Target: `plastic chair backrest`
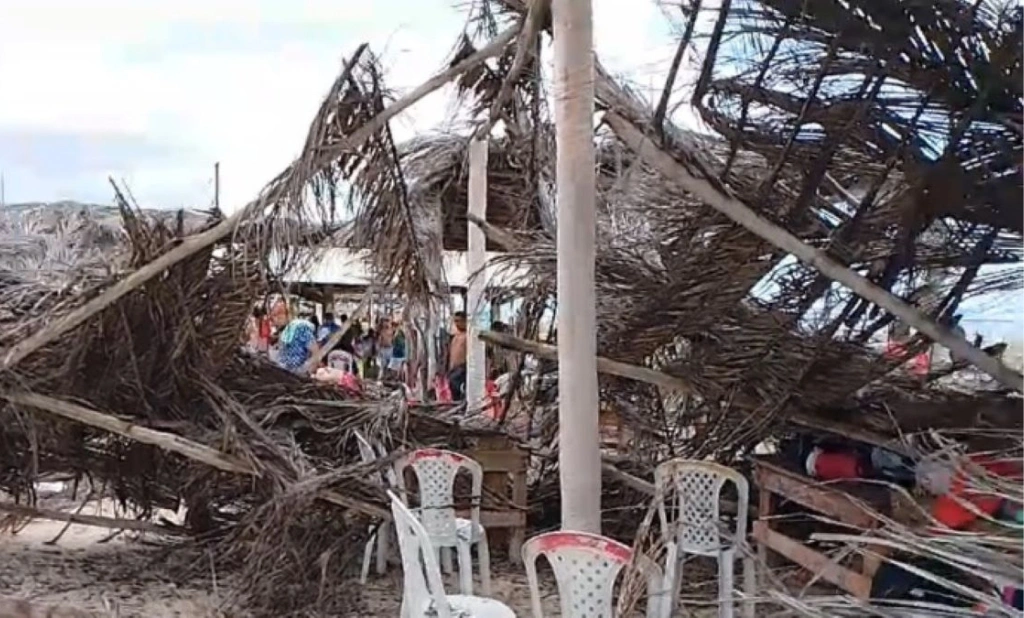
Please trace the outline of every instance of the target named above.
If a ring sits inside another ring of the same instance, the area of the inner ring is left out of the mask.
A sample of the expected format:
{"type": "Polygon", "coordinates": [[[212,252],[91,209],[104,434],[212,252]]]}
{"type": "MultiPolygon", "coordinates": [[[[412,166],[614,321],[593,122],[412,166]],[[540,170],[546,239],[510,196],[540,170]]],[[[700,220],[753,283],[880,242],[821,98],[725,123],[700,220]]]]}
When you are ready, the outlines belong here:
{"type": "Polygon", "coordinates": [[[395,494],[388,491],[398,539],[403,568],[403,606],[418,609],[432,607],[436,613],[437,618],[452,618],[451,610],[444,590],[443,582],[435,551],[431,543],[429,535],[415,515],[411,512],[395,494]]]}
{"type": "Polygon", "coordinates": [[[574,532],[551,532],[531,538],[523,546],[522,553],[531,593],[531,601],[534,618],[543,618],[536,568],[536,561],[539,556],[546,556],[553,569],[558,589],[562,616],[576,618],[610,618],[613,611],[613,585],[620,572],[632,559],[632,549],[623,544],[598,535],[574,532]]]}
{"type": "Polygon", "coordinates": [[[327,354],[327,366],[333,369],[344,370],[342,371],[351,372],[354,362],[354,357],[348,352],[340,350],[334,350],[327,354]]]}
{"type": "Polygon", "coordinates": [[[716,555],[724,548],[737,546],[746,537],[749,497],[749,484],[745,477],[737,471],[713,462],[674,459],[660,464],[655,471],[655,493],[663,539],[674,539],[679,552],[708,556],[716,555]],[[722,524],[720,514],[721,492],[727,481],[736,485],[738,499],[735,537],[725,542],[722,539],[722,524]],[[669,522],[665,503],[670,494],[670,489],[677,515],[675,522],[669,522]]]}
{"type": "MultiPolygon", "coordinates": [[[[357,430],[353,430],[354,435],[359,449],[362,462],[365,464],[375,463],[379,458],[386,456],[382,446],[379,450],[382,452],[378,452],[364,435],[357,430]]],[[[387,487],[394,487],[397,485],[393,469],[389,467],[385,471],[384,476],[378,475],[378,480],[387,487]]]]}
{"type": "Polygon", "coordinates": [[[395,465],[396,482],[404,499],[406,495],[404,472],[407,467],[411,467],[417,476],[420,502],[420,520],[434,542],[442,546],[454,546],[456,542],[456,515],[454,505],[454,486],[456,477],[461,469],[466,469],[471,474],[471,520],[474,531],[480,528],[480,502],[482,494],[483,472],[479,463],[470,458],[455,452],[437,449],[418,449],[399,459],[395,465]]]}

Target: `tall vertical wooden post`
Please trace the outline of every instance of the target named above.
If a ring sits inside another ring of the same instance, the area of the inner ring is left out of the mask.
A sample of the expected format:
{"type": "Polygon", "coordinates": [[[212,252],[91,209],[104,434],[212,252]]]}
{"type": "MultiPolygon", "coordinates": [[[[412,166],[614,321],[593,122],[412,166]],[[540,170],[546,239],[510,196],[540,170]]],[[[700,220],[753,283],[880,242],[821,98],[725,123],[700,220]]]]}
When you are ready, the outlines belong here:
{"type": "Polygon", "coordinates": [[[601,466],[599,437],[596,353],[595,258],[596,215],[595,210],[595,155],[593,139],[594,81],[592,0],[553,0],[555,90],[557,226],[557,333],[559,372],[559,457],[562,522],[563,529],[600,533],[601,466]]]}
{"type": "Polygon", "coordinates": [[[215,209],[219,211],[220,207],[220,165],[217,161],[214,166],[214,205],[215,209]]]}
{"type": "MultiPolygon", "coordinates": [[[[466,391],[466,399],[471,406],[478,405],[484,400],[486,375],[485,344],[477,335],[481,330],[489,328],[489,324],[484,323],[489,312],[484,298],[486,281],[484,269],[486,258],[485,237],[480,227],[468,221],[467,271],[469,277],[466,307],[468,327],[466,391]]],[[[470,142],[469,150],[468,213],[481,219],[486,219],[488,149],[489,141],[485,135],[482,139],[475,139],[470,142]]]]}

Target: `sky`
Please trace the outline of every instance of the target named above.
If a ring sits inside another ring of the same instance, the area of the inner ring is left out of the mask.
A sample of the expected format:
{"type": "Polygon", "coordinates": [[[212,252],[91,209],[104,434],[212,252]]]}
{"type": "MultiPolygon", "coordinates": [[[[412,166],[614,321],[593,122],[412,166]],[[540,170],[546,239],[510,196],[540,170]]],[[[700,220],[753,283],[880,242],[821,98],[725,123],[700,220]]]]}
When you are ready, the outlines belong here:
{"type": "MultiPolygon", "coordinates": [[[[153,208],[206,207],[213,203],[213,162],[221,163],[221,207],[229,213],[248,201],[297,155],[315,110],[347,57],[364,41],[383,58],[387,85],[401,94],[412,89],[443,67],[465,23],[464,0],[375,0],[371,2],[255,0],[112,1],[0,0],[0,164],[6,202],[74,200],[110,204],[112,197],[107,176],[127,182],[141,206],[153,208]]],[[[655,0],[593,0],[596,50],[605,67],[643,92],[658,94],[679,37],[655,0]]],[[[440,127],[451,105],[451,92],[443,90],[424,99],[397,119],[392,126],[399,140],[440,127]]],[[[984,321],[967,329],[1021,334],[1020,296],[978,300],[965,318],[984,321]]],[[[693,83],[693,58],[688,58],[678,84],[693,83]]]]}
{"type": "MultiPolygon", "coordinates": [[[[384,59],[388,86],[401,92],[409,91],[443,66],[465,24],[465,13],[455,6],[463,0],[376,0],[372,2],[239,0],[115,1],[0,0],[0,167],[5,179],[5,202],[73,200],[103,203],[112,201],[107,176],[126,180],[142,206],[159,208],[208,207],[212,202],[214,161],[221,163],[221,205],[228,213],[248,201],[297,154],[317,106],[347,57],[365,40],[384,59]]],[[[626,73],[643,86],[659,88],[674,50],[671,27],[653,0],[595,0],[595,43],[603,63],[616,74],[626,73]]],[[[440,92],[420,102],[394,123],[398,139],[440,126],[451,103],[450,92],[440,92]]]]}

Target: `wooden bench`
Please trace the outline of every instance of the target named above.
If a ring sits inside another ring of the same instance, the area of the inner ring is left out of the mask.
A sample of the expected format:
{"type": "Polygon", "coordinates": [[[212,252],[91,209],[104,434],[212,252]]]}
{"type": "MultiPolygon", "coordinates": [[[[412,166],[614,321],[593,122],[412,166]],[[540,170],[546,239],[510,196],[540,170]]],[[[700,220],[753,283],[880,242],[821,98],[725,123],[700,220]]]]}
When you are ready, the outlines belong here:
{"type": "MultiPolygon", "coordinates": [[[[881,524],[872,511],[888,514],[892,509],[890,492],[882,486],[854,482],[822,483],[801,473],[786,468],[775,458],[760,458],[755,461],[755,482],[760,491],[758,519],[753,526],[753,536],[758,544],[759,563],[768,564],[768,550],[773,551],[813,573],[818,577],[861,599],[869,599],[873,577],[881,562],[878,555],[865,554],[858,568],[843,565],[827,555],[778,530],[772,518],[779,501],[786,500],[796,503],[811,511],[859,529],[869,530],[881,524]]],[[[878,554],[884,553],[879,548],[875,548],[878,554]]]]}
{"type": "MultiPolygon", "coordinates": [[[[525,540],[527,523],[528,497],[526,474],[530,455],[503,436],[479,438],[477,447],[464,453],[479,462],[483,469],[484,477],[483,481],[484,495],[481,507],[481,523],[488,532],[489,541],[494,544],[506,539],[508,546],[509,560],[514,564],[521,563],[521,550],[525,540]]],[[[458,516],[469,518],[469,509],[458,511],[458,516]]]]}

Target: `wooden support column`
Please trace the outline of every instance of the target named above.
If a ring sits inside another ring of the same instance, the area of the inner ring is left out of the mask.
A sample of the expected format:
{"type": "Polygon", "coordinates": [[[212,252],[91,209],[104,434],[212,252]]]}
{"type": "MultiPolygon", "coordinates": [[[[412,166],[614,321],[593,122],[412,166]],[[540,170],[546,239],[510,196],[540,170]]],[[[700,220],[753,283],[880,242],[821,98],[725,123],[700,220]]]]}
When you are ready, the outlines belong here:
{"type": "MultiPolygon", "coordinates": [[[[486,317],[489,313],[485,297],[486,276],[484,270],[486,260],[485,237],[480,227],[467,220],[468,231],[467,272],[469,276],[466,309],[468,326],[466,400],[472,406],[479,405],[485,397],[485,364],[486,344],[476,335],[491,328],[486,317]]],[[[488,148],[489,140],[484,137],[472,140],[469,147],[468,213],[482,220],[486,220],[488,148]]]]}
{"type": "Polygon", "coordinates": [[[594,89],[593,25],[592,0],[554,0],[552,5],[555,87],[557,233],[557,268],[559,392],[559,466],[563,529],[600,534],[601,461],[600,457],[596,352],[595,255],[596,218],[595,210],[594,89]]]}

